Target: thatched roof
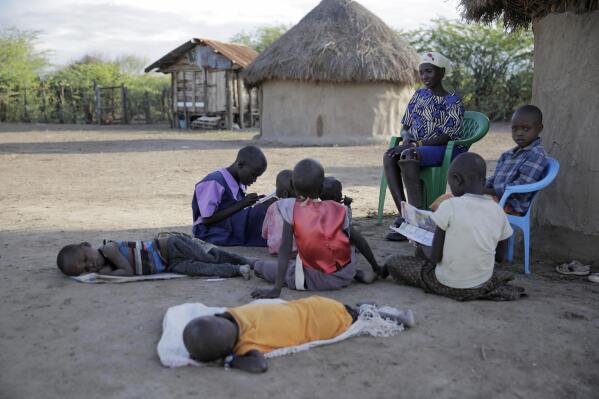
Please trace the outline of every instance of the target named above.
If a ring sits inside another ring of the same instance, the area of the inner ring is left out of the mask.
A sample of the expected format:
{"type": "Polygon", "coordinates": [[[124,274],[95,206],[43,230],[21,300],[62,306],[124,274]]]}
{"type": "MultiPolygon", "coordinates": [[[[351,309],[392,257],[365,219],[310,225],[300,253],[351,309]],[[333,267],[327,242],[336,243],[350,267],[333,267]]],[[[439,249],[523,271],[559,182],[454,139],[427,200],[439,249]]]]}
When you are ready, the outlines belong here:
{"type": "Polygon", "coordinates": [[[556,13],[568,11],[578,13],[585,13],[598,9],[598,0],[459,0],[465,19],[489,23],[498,19],[502,19],[505,26],[509,28],[527,28],[533,20],[540,18],[552,12],[556,13]]]}
{"type": "Polygon", "coordinates": [[[247,85],[254,86],[263,81],[276,79],[289,80],[332,82],[394,82],[413,85],[417,78],[418,54],[379,18],[355,1],[347,0],[324,0],[301,20],[301,21],[265,50],[241,73],[247,85]]]}

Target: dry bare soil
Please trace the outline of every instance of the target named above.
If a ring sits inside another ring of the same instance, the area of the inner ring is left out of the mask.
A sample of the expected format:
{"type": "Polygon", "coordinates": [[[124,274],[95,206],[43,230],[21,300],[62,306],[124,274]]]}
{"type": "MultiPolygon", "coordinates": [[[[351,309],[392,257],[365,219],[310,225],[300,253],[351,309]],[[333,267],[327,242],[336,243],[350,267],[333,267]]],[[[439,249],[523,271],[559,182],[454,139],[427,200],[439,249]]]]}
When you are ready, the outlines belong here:
{"type": "MultiPolygon", "coordinates": [[[[85,240],[97,245],[104,239],[144,239],[163,229],[189,232],[191,219],[190,200],[195,182],[207,173],[230,162],[240,146],[251,142],[253,132],[180,132],[161,127],[138,128],[24,125],[0,125],[0,398],[269,398],[599,398],[599,287],[581,278],[564,278],[555,273],[550,259],[535,260],[530,277],[522,274],[522,264],[501,266],[516,272],[516,283],[528,289],[529,299],[508,303],[483,302],[460,303],[385,281],[368,286],[356,284],[344,290],[325,294],[349,304],[365,299],[414,310],[419,326],[392,338],[362,337],[272,361],[268,373],[256,376],[214,367],[169,369],[162,367],[155,352],[166,308],[189,301],[229,307],[249,302],[251,289],[267,286],[260,279],[212,282],[196,279],[116,285],[83,285],[58,273],[54,258],[62,245],[85,240]]],[[[264,194],[272,189],[276,172],[307,156],[321,160],[328,173],[336,176],[344,183],[346,194],[353,197],[355,221],[371,244],[380,261],[390,254],[411,252],[410,244],[385,242],[382,238],[392,220],[392,201],[386,201],[388,215],[383,226],[376,226],[372,216],[376,207],[383,146],[321,147],[288,147],[267,145],[268,171],[251,189],[264,194]]],[[[512,145],[508,134],[494,132],[472,148],[487,158],[491,169],[500,153],[512,145]]],[[[243,253],[267,257],[265,249],[237,249],[243,253]]],[[[305,294],[283,290],[283,299],[299,298],[305,294]]]]}

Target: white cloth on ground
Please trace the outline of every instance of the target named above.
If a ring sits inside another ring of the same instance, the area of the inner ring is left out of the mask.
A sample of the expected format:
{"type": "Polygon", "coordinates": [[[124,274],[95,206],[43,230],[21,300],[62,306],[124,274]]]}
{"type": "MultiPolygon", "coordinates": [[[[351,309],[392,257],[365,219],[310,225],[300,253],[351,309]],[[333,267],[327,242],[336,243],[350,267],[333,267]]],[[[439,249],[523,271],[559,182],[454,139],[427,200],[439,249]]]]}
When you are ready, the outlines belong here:
{"type": "MultiPolygon", "coordinates": [[[[213,315],[227,311],[225,307],[209,307],[199,303],[188,303],[171,307],[166,311],[163,321],[163,330],[161,338],[157,346],[157,352],[161,362],[166,367],[197,366],[202,364],[191,359],[187,350],[184,345],[182,336],[185,326],[194,318],[213,315]]],[[[349,329],[342,334],[332,339],[326,340],[314,341],[300,345],[278,349],[265,354],[268,359],[307,350],[315,347],[335,343],[357,335],[370,335],[380,337],[387,337],[395,335],[404,329],[403,325],[383,318],[379,315],[379,310],[388,313],[398,313],[397,309],[385,306],[378,309],[371,305],[361,305],[360,314],[357,321],[351,325],[349,329]]],[[[251,303],[285,303],[280,299],[261,299],[251,303]]]]}
{"type": "MultiPolygon", "coordinates": [[[[101,283],[126,283],[144,281],[166,280],[182,278],[191,278],[191,276],[171,273],[159,273],[150,275],[128,276],[116,276],[93,273],[89,273],[78,276],[69,276],[73,279],[79,282],[96,284],[101,283]]],[[[222,278],[210,278],[208,279],[204,278],[205,281],[218,281],[225,280],[222,278]]]]}

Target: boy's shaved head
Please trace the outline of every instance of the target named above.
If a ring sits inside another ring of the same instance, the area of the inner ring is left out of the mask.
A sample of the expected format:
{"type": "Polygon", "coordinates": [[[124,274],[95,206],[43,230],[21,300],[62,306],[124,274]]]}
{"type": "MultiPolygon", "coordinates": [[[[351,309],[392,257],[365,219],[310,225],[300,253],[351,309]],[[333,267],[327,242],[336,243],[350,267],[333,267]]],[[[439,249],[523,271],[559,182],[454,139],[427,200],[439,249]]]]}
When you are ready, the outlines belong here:
{"type": "Polygon", "coordinates": [[[531,116],[533,121],[538,124],[542,124],[543,117],[542,112],[538,107],[534,105],[529,104],[520,107],[515,111],[514,115],[519,114],[525,114],[531,116]]]}
{"type": "Polygon", "coordinates": [[[319,198],[323,186],[324,176],[324,169],[318,161],[311,159],[304,159],[296,164],[293,170],[292,181],[293,187],[298,196],[315,199],[319,198]]]}
{"type": "Polygon", "coordinates": [[[343,198],[342,191],[342,184],[339,180],[331,176],[329,176],[324,178],[323,188],[320,197],[323,200],[332,200],[337,202],[341,202],[343,198]]]}
{"type": "Polygon", "coordinates": [[[486,173],[486,164],[483,158],[478,154],[471,152],[467,152],[457,156],[451,164],[448,173],[448,181],[452,192],[454,196],[460,196],[466,193],[481,194],[483,190],[486,173]]]}
{"type": "Polygon", "coordinates": [[[281,170],[277,175],[276,180],[276,194],[278,198],[286,198],[295,196],[292,186],[292,177],[293,171],[289,169],[281,170]]]}
{"type": "Polygon", "coordinates": [[[242,161],[251,165],[257,169],[266,169],[267,163],[266,157],[260,148],[256,146],[250,145],[251,146],[246,146],[240,149],[236,157],[236,161],[242,161]]]}
{"type": "Polygon", "coordinates": [[[451,164],[450,171],[454,171],[460,173],[466,177],[474,179],[484,179],[486,175],[486,164],[483,158],[479,155],[475,153],[471,152],[468,152],[458,155],[451,164]]]}
{"type": "Polygon", "coordinates": [[[68,276],[78,276],[81,272],[73,266],[75,260],[79,255],[79,251],[81,251],[81,244],[71,244],[65,246],[58,252],[58,256],[56,258],[56,264],[60,270],[62,272],[68,276]]]}
{"type": "Polygon", "coordinates": [[[187,324],[183,332],[183,341],[186,348],[193,359],[202,362],[208,362],[220,359],[225,357],[232,353],[235,344],[237,340],[237,328],[231,321],[223,317],[211,316],[205,316],[194,319],[187,324]]]}
{"type": "Polygon", "coordinates": [[[261,149],[255,146],[245,146],[239,150],[234,164],[229,167],[229,172],[231,172],[239,183],[247,186],[253,184],[259,176],[261,176],[265,171],[267,167],[267,161],[265,156],[261,149]]]}
{"type": "Polygon", "coordinates": [[[543,129],[542,118],[542,113],[540,109],[533,105],[526,105],[517,109],[513,115],[511,121],[512,137],[515,143],[521,148],[523,148],[535,141],[543,129]]]}
{"type": "Polygon", "coordinates": [[[90,243],[84,242],[77,244],[72,244],[64,246],[59,252],[57,256],[57,265],[59,269],[65,274],[69,276],[77,276],[84,272],[83,267],[79,263],[80,254],[83,247],[91,247],[90,243]]]}

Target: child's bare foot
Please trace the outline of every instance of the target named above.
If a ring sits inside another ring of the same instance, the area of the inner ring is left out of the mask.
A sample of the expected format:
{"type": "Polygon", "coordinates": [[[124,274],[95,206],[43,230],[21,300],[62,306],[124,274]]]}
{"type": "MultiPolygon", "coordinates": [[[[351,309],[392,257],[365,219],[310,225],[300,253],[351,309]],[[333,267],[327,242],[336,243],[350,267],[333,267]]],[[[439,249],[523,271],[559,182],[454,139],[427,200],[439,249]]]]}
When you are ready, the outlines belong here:
{"type": "Polygon", "coordinates": [[[407,328],[411,328],[415,326],[415,319],[412,310],[408,309],[399,311],[399,313],[395,313],[379,312],[380,316],[385,319],[389,319],[398,322],[402,324],[407,328]]]}
{"type": "Polygon", "coordinates": [[[377,274],[370,270],[359,270],[356,272],[355,279],[358,281],[366,284],[370,284],[374,282],[377,278],[377,274]]]}
{"type": "Polygon", "coordinates": [[[242,265],[239,267],[239,271],[241,275],[244,279],[249,280],[251,276],[251,266],[249,265],[242,265]]]}
{"type": "Polygon", "coordinates": [[[247,258],[248,262],[248,266],[249,265],[251,270],[254,270],[254,268],[256,264],[260,259],[258,258],[247,258]]]}

